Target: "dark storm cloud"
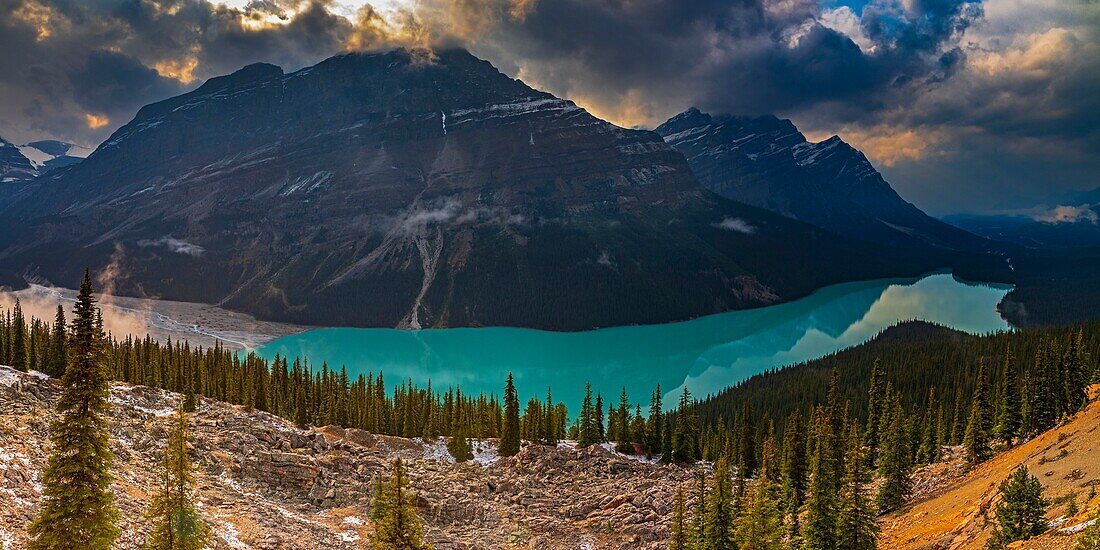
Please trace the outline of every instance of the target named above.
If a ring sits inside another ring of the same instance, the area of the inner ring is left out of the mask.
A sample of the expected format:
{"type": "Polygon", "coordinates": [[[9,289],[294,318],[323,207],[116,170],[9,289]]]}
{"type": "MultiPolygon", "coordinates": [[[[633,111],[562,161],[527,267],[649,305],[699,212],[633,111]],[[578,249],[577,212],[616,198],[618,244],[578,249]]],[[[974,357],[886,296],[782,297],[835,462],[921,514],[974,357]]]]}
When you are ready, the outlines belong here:
{"type": "Polygon", "coordinates": [[[353,24],[327,10],[323,2],[252,2],[247,8],[237,10],[193,0],[0,0],[0,88],[5,100],[0,107],[0,129],[29,138],[56,137],[93,145],[131,118],[140,106],[195,88],[205,78],[231,72],[250,62],[267,61],[293,69],[317,61],[341,50],[353,24]],[[87,115],[98,117],[93,125],[87,115]]]}
{"type": "Polygon", "coordinates": [[[814,0],[407,0],[408,9],[383,14],[368,6],[349,19],[331,0],[255,0],[239,10],[201,0],[0,0],[0,133],[34,138],[55,137],[93,144],[130,119],[139,106],[195,87],[204,80],[261,60],[293,70],[343,50],[397,46],[464,46],[529,84],[572,99],[598,115],[624,125],[652,126],[692,104],[712,112],[785,115],[816,136],[838,133],[864,149],[909,196],[942,211],[956,200],[975,206],[996,185],[1013,191],[1000,197],[1034,195],[1046,187],[1100,185],[1090,174],[1100,173],[1100,93],[1100,12],[1090,0],[871,0],[859,12],[814,0]],[[88,115],[110,119],[103,127],[94,127],[88,115]]]}
{"type": "Polygon", "coordinates": [[[73,89],[80,91],[74,95],[75,102],[92,113],[109,113],[132,112],[147,102],[148,98],[162,98],[180,93],[183,89],[177,81],[161,76],[157,71],[146,66],[133,57],[112,51],[101,50],[91,52],[87,55],[84,65],[73,71],[68,77],[73,89]]]}
{"type": "Polygon", "coordinates": [[[873,51],[862,50],[851,38],[820,23],[821,8],[817,2],[753,0],[684,2],[672,0],[625,2],[615,0],[541,0],[523,20],[501,24],[492,35],[480,40],[477,47],[534,73],[535,80],[552,89],[571,92],[610,110],[622,101],[628,89],[645,89],[644,99],[655,111],[694,103],[711,110],[755,113],[787,111],[824,102],[855,102],[862,113],[890,103],[895,95],[946,77],[964,55],[943,46],[982,14],[977,5],[956,0],[922,0],[906,11],[886,3],[868,4],[861,22],[873,51]]]}

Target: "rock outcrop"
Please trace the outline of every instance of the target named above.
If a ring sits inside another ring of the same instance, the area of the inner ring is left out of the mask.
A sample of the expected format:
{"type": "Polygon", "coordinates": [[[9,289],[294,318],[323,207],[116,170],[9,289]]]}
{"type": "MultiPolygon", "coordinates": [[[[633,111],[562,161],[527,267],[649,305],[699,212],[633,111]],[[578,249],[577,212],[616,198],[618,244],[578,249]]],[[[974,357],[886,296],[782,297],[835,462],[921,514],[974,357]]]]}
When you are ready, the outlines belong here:
{"type": "MultiPolygon", "coordinates": [[[[428,443],[336,427],[298,429],[279,417],[203,399],[191,421],[191,434],[198,470],[197,508],[217,536],[216,548],[363,548],[372,529],[368,516],[374,477],[388,475],[395,456],[408,462],[411,483],[418,494],[426,537],[437,549],[548,548],[664,548],[675,486],[690,482],[692,472],[673,466],[659,466],[597,446],[581,450],[564,443],[555,448],[528,444],[516,457],[496,458],[491,442],[479,442],[474,462],[454,464],[442,442],[428,443]]],[[[49,424],[58,390],[57,382],[0,367],[0,541],[5,549],[24,547],[26,526],[35,516],[42,491],[38,476],[47,458],[49,424]]],[[[155,468],[178,395],[142,387],[116,384],[112,385],[110,421],[116,463],[114,488],[123,523],[120,548],[138,548],[149,530],[143,514],[155,482],[155,468]]]]}

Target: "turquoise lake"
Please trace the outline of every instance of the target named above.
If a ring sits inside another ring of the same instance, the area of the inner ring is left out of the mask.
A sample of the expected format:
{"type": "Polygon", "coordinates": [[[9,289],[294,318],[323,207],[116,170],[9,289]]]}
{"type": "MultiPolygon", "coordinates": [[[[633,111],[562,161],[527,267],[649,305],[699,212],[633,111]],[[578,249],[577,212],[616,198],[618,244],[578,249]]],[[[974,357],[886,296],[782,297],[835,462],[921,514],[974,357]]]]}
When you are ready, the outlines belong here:
{"type": "Polygon", "coordinates": [[[768,307],[717,314],[681,322],[656,325],[627,326],[568,333],[516,328],[464,328],[409,330],[374,328],[323,328],[277,339],[254,350],[261,356],[305,357],[318,369],[323,360],[336,369],[345,364],[353,378],[360,373],[383,372],[388,386],[410,378],[420,386],[430,380],[437,391],[458,385],[465,392],[501,393],[508,372],[513,372],[522,403],[532,396],[544,397],[548,386],[552,388],[556,401],[564,401],[572,414],[577,410],[587,381],[609,401],[616,402],[624,384],[632,402],[641,402],[644,410],[655,385],[660,384],[669,406],[685,384],[699,398],[765,370],[813,359],[862,343],[900,320],[926,320],[971,333],[984,333],[1012,328],[997,313],[996,306],[1012,286],[964,282],[944,272],[918,278],[863,281],[826,287],[802,299],[768,307]]]}

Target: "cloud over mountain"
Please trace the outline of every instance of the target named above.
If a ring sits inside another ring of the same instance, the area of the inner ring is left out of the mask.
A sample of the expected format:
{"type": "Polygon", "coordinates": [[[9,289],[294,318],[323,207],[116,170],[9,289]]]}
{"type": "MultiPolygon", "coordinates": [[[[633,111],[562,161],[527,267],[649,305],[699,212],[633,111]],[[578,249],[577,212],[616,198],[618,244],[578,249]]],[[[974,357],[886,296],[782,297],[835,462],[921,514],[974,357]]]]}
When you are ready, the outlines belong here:
{"type": "Polygon", "coordinates": [[[625,126],[651,126],[693,104],[711,112],[773,113],[792,118],[811,133],[840,133],[881,163],[906,196],[941,211],[958,201],[981,202],[996,188],[1002,200],[1032,195],[1043,185],[1094,186],[1100,162],[1088,153],[1100,145],[1100,50],[1100,13],[1089,0],[881,0],[845,5],[805,0],[636,0],[378,0],[372,4],[349,0],[271,0],[211,2],[207,0],[0,0],[0,89],[9,100],[0,109],[0,128],[16,139],[52,137],[93,144],[130,119],[138,106],[194,87],[202,80],[260,60],[295,69],[342,50],[463,45],[532,85],[572,99],[598,115],[625,126]]]}

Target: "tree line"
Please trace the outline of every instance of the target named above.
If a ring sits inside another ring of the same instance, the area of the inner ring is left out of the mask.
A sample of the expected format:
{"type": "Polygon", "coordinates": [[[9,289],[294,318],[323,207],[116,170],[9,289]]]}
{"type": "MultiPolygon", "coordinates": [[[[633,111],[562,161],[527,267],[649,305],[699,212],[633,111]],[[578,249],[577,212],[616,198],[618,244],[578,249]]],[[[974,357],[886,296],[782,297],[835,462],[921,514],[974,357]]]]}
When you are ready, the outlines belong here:
{"type": "MultiPolygon", "coordinates": [[[[876,515],[902,507],[911,490],[910,474],[916,466],[938,460],[945,445],[963,445],[970,462],[983,461],[995,448],[1010,446],[1057,424],[1086,404],[1085,388],[1097,375],[1094,355],[1100,335],[1095,324],[972,337],[938,331],[900,340],[881,339],[814,362],[766,373],[698,402],[685,386],[674,409],[665,411],[660,386],[651,393],[647,413],[622,390],[617,403],[608,403],[588,384],[576,418],[548,391],[545,400],[532,397],[521,411],[512,375],[505,381],[503,396],[464,394],[458,387],[442,391],[405,380],[388,389],[382,373],[349,378],[346,368],[313,367],[301,359],[244,357],[220,347],[192,348],[185,342],[159,344],[150,338],[118,340],[102,333],[102,318],[91,297],[90,279],[86,277],[70,325],[60,307],[53,324],[25,318],[18,304],[0,317],[0,360],[22,370],[35,369],[63,379],[65,391],[57,406],[63,417],[51,429],[56,455],[95,457],[78,484],[101,488],[110,462],[104,417],[108,379],[166,389],[183,394],[177,425],[165,453],[163,497],[152,507],[163,520],[155,533],[175,533],[194,522],[185,510],[189,462],[185,457],[186,415],[200,396],[277,414],[302,425],[337,424],[383,434],[431,439],[445,436],[456,461],[472,458],[469,438],[497,438],[501,455],[518,454],[522,443],[552,445],[567,437],[584,446],[610,441],[618,451],[688,465],[704,458],[715,465],[710,475],[701,475],[692,492],[675,496],[672,530],[673,548],[800,547],[823,549],[874,547],[876,515]],[[866,487],[875,473],[882,479],[872,495],[866,487]],[[66,450],[73,443],[89,447],[66,450]]],[[[72,504],[51,512],[51,504],[89,491],[76,489],[71,468],[47,466],[42,520],[31,526],[33,536],[44,541],[88,531],[78,526],[66,531],[56,517],[72,504]]],[[[117,514],[108,496],[80,505],[102,513],[83,515],[111,525],[117,514]]],[[[387,489],[380,485],[376,497],[381,510],[405,484],[399,464],[387,489]]],[[[112,531],[105,527],[101,536],[113,540],[112,531]]]]}

